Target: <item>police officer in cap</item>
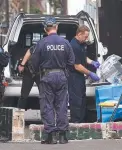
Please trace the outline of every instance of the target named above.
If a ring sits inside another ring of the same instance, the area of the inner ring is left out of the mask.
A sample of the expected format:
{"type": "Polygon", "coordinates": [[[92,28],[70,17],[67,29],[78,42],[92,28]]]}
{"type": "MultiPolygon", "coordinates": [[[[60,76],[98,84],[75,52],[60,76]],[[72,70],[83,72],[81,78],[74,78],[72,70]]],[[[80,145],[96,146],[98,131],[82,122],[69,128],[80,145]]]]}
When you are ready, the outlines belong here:
{"type": "Polygon", "coordinates": [[[69,42],[63,38],[57,35],[57,30],[58,28],[55,17],[47,17],[44,22],[44,29],[48,36],[44,38],[37,43],[35,53],[33,54],[35,64],[36,67],[40,67],[41,73],[42,71],[40,82],[40,103],[41,117],[44,124],[44,129],[47,134],[47,138],[43,141],[40,143],[52,144],[56,144],[57,142],[57,138],[56,133],[59,132],[59,143],[64,144],[68,142],[68,140],[66,136],[66,132],[67,132],[69,126],[67,112],[68,106],[67,108],[68,102],[68,83],[65,70],[73,66],[75,59],[73,51],[69,42]]]}

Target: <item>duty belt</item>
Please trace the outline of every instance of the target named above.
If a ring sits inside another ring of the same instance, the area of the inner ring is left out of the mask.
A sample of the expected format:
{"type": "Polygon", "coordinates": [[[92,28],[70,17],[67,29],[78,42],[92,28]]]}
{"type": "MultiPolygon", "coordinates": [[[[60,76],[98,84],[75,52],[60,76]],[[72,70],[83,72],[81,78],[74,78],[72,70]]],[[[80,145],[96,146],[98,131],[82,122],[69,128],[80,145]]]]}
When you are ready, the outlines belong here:
{"type": "Polygon", "coordinates": [[[49,73],[58,72],[65,71],[62,69],[43,69],[41,70],[42,76],[43,76],[49,73]]]}

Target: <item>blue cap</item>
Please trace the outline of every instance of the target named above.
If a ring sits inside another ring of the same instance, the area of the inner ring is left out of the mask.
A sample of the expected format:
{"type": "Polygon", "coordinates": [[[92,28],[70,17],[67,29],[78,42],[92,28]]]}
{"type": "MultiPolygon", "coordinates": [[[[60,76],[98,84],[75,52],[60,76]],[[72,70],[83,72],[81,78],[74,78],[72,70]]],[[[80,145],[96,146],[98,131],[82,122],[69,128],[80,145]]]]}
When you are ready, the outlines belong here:
{"type": "Polygon", "coordinates": [[[44,23],[44,27],[46,28],[47,27],[51,27],[56,26],[57,22],[56,24],[56,20],[55,17],[46,17],[44,23]]]}

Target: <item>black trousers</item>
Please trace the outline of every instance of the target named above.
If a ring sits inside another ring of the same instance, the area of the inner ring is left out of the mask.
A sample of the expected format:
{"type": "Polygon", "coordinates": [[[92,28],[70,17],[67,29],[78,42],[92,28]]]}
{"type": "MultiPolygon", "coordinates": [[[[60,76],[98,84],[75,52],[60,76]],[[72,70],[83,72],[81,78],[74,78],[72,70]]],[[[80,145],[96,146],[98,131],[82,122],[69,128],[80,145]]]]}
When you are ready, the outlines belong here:
{"type": "Polygon", "coordinates": [[[68,79],[69,89],[69,100],[70,108],[71,122],[74,123],[80,123],[84,122],[86,110],[86,90],[85,79],[84,75],[82,75],[79,73],[70,73],[69,80],[68,79]]]}
{"type": "Polygon", "coordinates": [[[27,101],[27,99],[32,88],[34,83],[35,82],[39,90],[40,76],[41,75],[38,75],[34,77],[32,77],[32,75],[29,71],[29,70],[26,71],[24,71],[23,76],[22,82],[21,95],[18,101],[18,106],[17,107],[22,109],[26,109],[27,101]]]}

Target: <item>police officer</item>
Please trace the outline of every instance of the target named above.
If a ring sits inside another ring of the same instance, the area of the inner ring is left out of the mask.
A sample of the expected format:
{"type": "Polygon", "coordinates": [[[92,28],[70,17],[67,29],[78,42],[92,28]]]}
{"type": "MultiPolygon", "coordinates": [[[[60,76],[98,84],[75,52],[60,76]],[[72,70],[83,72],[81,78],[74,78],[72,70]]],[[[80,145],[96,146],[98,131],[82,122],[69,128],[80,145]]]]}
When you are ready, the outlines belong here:
{"type": "Polygon", "coordinates": [[[65,70],[66,71],[67,67],[69,67],[73,65],[75,60],[73,51],[71,46],[69,42],[63,38],[57,35],[57,31],[58,27],[56,21],[56,19],[52,17],[47,17],[44,22],[44,28],[48,36],[44,38],[37,43],[35,53],[33,54],[35,58],[35,66],[40,68],[42,72],[40,82],[40,103],[41,117],[44,124],[44,129],[47,134],[47,138],[43,141],[40,143],[52,144],[56,144],[57,142],[56,132],[59,132],[59,143],[63,144],[68,142],[68,140],[66,136],[66,133],[68,129],[69,124],[68,123],[67,109],[68,97],[68,83],[65,70]],[[56,119],[55,116],[55,112],[56,114],[56,119]]]}
{"type": "Polygon", "coordinates": [[[88,39],[90,30],[89,29],[87,26],[84,25],[79,27],[78,28],[76,32],[76,36],[71,40],[71,44],[75,55],[75,62],[74,69],[70,72],[69,81],[69,98],[70,108],[71,122],[74,123],[80,123],[84,122],[86,106],[86,91],[85,78],[84,74],[91,77],[94,81],[98,81],[99,79],[99,77],[94,73],[88,70],[86,67],[87,64],[91,64],[92,65],[96,68],[98,68],[100,64],[98,63],[100,62],[94,61],[92,60],[87,57],[87,47],[85,43],[86,40],[88,39]]]}
{"type": "Polygon", "coordinates": [[[26,109],[27,101],[27,99],[32,88],[34,83],[35,82],[39,90],[39,85],[40,79],[39,72],[36,70],[34,70],[32,62],[33,57],[32,53],[33,55],[35,48],[35,46],[32,46],[26,53],[21,63],[18,67],[19,71],[22,72],[23,72],[22,86],[21,91],[21,95],[18,101],[18,105],[17,107],[21,109],[26,109]]]}

